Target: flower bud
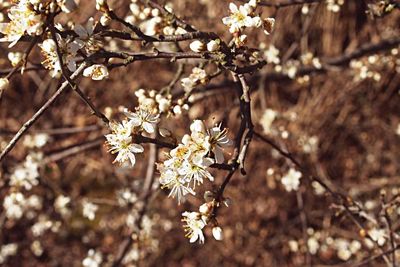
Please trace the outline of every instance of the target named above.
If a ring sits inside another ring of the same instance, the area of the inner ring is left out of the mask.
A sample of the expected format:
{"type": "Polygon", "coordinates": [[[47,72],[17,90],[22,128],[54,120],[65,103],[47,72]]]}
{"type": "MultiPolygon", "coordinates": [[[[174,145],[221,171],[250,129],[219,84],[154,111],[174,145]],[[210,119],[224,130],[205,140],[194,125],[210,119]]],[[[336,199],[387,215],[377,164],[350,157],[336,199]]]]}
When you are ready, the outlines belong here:
{"type": "Polygon", "coordinates": [[[109,10],[109,6],[108,8],[107,0],[96,0],[96,9],[102,12],[110,11],[109,10]]]}
{"type": "Polygon", "coordinates": [[[203,214],[210,214],[213,208],[211,203],[206,203],[202,204],[199,208],[199,212],[203,214]]]}
{"type": "Polygon", "coordinates": [[[204,132],[206,131],[206,127],[203,122],[204,121],[198,120],[194,120],[192,124],[191,123],[190,128],[191,132],[204,132]]]}
{"type": "Polygon", "coordinates": [[[219,42],[218,42],[215,40],[211,40],[211,41],[207,43],[207,49],[209,52],[213,52],[218,51],[220,47],[219,42]]]}
{"type": "Polygon", "coordinates": [[[198,40],[193,41],[190,45],[189,44],[191,50],[198,53],[204,50],[205,48],[205,44],[198,40]]]}
{"type": "Polygon", "coordinates": [[[110,22],[111,22],[111,18],[106,14],[103,14],[100,19],[100,22],[102,26],[105,26],[103,27],[109,26],[110,22]]]}
{"type": "Polygon", "coordinates": [[[14,67],[22,63],[23,59],[23,53],[17,52],[9,52],[8,54],[8,58],[12,66],[14,67]]]}
{"type": "Polygon", "coordinates": [[[171,105],[170,100],[163,98],[158,101],[159,106],[159,110],[162,112],[167,112],[169,109],[171,105]]]}
{"type": "Polygon", "coordinates": [[[219,241],[223,240],[223,232],[221,227],[217,226],[216,228],[215,226],[212,230],[212,233],[214,238],[219,241]]]}
{"type": "Polygon", "coordinates": [[[9,80],[6,78],[0,78],[0,92],[1,92],[7,89],[9,85],[9,80]]]}
{"type": "Polygon", "coordinates": [[[182,114],[182,110],[180,106],[179,105],[176,105],[175,107],[174,105],[173,112],[176,114],[174,115],[178,115],[182,114]]]}
{"type": "Polygon", "coordinates": [[[159,134],[163,137],[170,137],[172,135],[171,131],[167,130],[169,129],[163,128],[159,128],[159,134]]]}
{"type": "Polygon", "coordinates": [[[264,32],[267,36],[268,35],[272,32],[275,22],[275,19],[273,18],[265,18],[263,22],[264,32]]]}
{"type": "Polygon", "coordinates": [[[214,200],[215,198],[215,193],[210,191],[206,191],[204,194],[204,197],[205,201],[210,202],[214,200]]]}

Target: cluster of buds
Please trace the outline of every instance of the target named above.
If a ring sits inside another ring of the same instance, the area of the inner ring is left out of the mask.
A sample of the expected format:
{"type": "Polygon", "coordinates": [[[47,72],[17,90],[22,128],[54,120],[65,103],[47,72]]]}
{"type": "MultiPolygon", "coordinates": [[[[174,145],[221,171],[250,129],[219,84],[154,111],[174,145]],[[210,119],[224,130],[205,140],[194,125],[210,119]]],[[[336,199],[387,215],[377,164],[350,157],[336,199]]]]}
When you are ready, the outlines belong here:
{"type": "Polygon", "coordinates": [[[355,59],[350,62],[350,66],[354,73],[354,80],[357,81],[361,81],[367,79],[372,79],[377,82],[381,80],[381,74],[377,71],[373,69],[375,68],[376,70],[378,61],[378,56],[371,56],[366,59],[367,60],[363,59],[355,60],[355,59]]]}
{"type": "Polygon", "coordinates": [[[11,243],[7,244],[3,244],[0,248],[0,264],[4,264],[8,258],[17,254],[18,250],[18,244],[16,243],[11,243]]]}
{"type": "Polygon", "coordinates": [[[129,161],[133,167],[136,161],[135,156],[136,153],[141,153],[145,150],[141,145],[134,143],[135,137],[144,132],[151,134],[155,132],[155,128],[159,120],[159,114],[155,114],[147,109],[140,108],[136,108],[135,113],[125,109],[124,114],[127,117],[121,122],[111,122],[110,126],[112,133],[105,136],[109,147],[109,151],[113,154],[118,154],[114,161],[121,164],[129,161]]]}
{"type": "Polygon", "coordinates": [[[251,0],[245,4],[238,7],[233,3],[230,3],[229,7],[231,15],[222,19],[222,21],[225,25],[229,26],[229,31],[233,34],[235,43],[239,47],[245,44],[247,37],[246,35],[242,33],[245,28],[250,28],[252,27],[257,28],[264,27],[264,33],[268,35],[270,34],[273,28],[276,19],[271,18],[267,18],[262,21],[261,17],[255,14],[255,9],[257,8],[258,0],[251,0]]]}
{"type": "Polygon", "coordinates": [[[219,51],[220,47],[221,40],[219,39],[215,39],[217,40],[210,40],[209,42],[205,43],[203,41],[197,40],[193,41],[190,45],[190,49],[195,52],[200,53],[198,52],[203,52],[207,50],[209,52],[215,52],[219,51]]]}
{"type": "Polygon", "coordinates": [[[181,79],[181,83],[186,93],[188,93],[198,85],[200,84],[204,84],[208,81],[207,76],[207,74],[205,70],[198,67],[196,67],[192,69],[192,73],[187,77],[181,79]]]}
{"type": "Polygon", "coordinates": [[[35,153],[33,152],[27,156],[24,162],[20,165],[16,167],[14,171],[10,177],[10,185],[19,188],[23,188],[26,190],[31,190],[35,186],[39,184],[38,177],[39,179],[39,171],[40,163],[42,159],[43,155],[40,153],[35,153]]]}
{"type": "Polygon", "coordinates": [[[312,66],[316,68],[317,69],[321,69],[322,67],[322,65],[319,58],[314,56],[313,53],[309,52],[302,54],[300,58],[302,64],[306,66],[312,66]]]}
{"type": "Polygon", "coordinates": [[[31,218],[35,216],[34,210],[40,210],[42,207],[42,199],[36,195],[32,195],[26,198],[21,192],[12,192],[5,197],[3,202],[3,206],[5,213],[6,217],[10,219],[20,219],[27,212],[27,217],[31,218]]]}
{"type": "Polygon", "coordinates": [[[138,99],[139,104],[139,108],[149,110],[153,113],[156,114],[167,113],[170,111],[171,105],[171,97],[172,97],[169,93],[165,96],[156,92],[155,90],[151,90],[147,93],[144,89],[140,89],[136,91],[135,90],[135,94],[138,99]]]}
{"type": "Polygon", "coordinates": [[[344,3],[344,0],[326,0],[327,10],[328,10],[335,13],[339,12],[341,7],[344,3]]]}
{"type": "MultiPolygon", "coordinates": [[[[358,253],[362,247],[362,243],[360,241],[339,237],[336,238],[328,235],[328,233],[320,231],[317,231],[312,228],[308,228],[307,231],[308,238],[305,244],[309,253],[313,255],[317,255],[319,253],[326,255],[331,255],[335,253],[337,258],[343,261],[348,261],[352,257],[356,257],[358,253]]],[[[296,253],[300,251],[299,245],[302,243],[295,240],[290,240],[288,243],[290,251],[296,253]]]]}
{"type": "Polygon", "coordinates": [[[162,188],[166,188],[171,190],[169,196],[177,198],[178,203],[182,202],[187,194],[195,195],[194,188],[198,185],[203,183],[204,177],[211,181],[215,179],[207,169],[215,162],[220,163],[224,161],[223,148],[230,144],[227,134],[227,130],[217,126],[207,130],[203,122],[199,120],[195,120],[190,126],[191,134],[183,137],[181,143],[167,155],[168,159],[158,165],[158,170],[161,172],[160,181],[162,188]]]}
{"type": "MultiPolygon", "coordinates": [[[[155,8],[146,7],[137,3],[137,1],[131,1],[130,8],[131,14],[125,17],[125,21],[135,25],[138,25],[142,32],[148,35],[164,34],[165,35],[177,35],[186,33],[187,32],[184,28],[174,26],[172,22],[168,20],[168,18],[162,16],[159,10],[155,8]]],[[[166,10],[172,11],[170,6],[166,6],[166,10]]]]}

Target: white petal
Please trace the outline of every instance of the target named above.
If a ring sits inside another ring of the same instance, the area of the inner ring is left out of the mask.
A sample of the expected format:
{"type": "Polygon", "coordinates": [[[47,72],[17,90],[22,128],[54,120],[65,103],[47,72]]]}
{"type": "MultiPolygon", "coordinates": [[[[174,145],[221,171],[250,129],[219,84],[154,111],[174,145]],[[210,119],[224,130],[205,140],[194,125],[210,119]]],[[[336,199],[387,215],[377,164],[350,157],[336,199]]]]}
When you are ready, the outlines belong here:
{"type": "Polygon", "coordinates": [[[86,30],[89,35],[92,35],[93,34],[94,26],[94,21],[93,17],[90,17],[86,25],[86,30]]]}
{"type": "Polygon", "coordinates": [[[128,155],[131,165],[134,166],[136,161],[134,154],[131,153],[128,155]]]}
{"type": "Polygon", "coordinates": [[[230,8],[231,13],[235,13],[239,11],[237,7],[234,3],[230,3],[229,6],[229,10],[230,8]]]}
{"type": "Polygon", "coordinates": [[[224,155],[222,149],[218,147],[215,147],[214,151],[216,163],[223,163],[224,161],[224,155]]]}
{"type": "Polygon", "coordinates": [[[199,236],[198,235],[194,233],[192,237],[190,239],[190,243],[192,243],[196,242],[199,236]]]}
{"type": "Polygon", "coordinates": [[[141,145],[137,144],[132,144],[130,150],[135,153],[141,153],[145,150],[144,149],[141,145]]]}
{"type": "Polygon", "coordinates": [[[144,122],[142,126],[143,126],[144,130],[148,133],[154,133],[154,129],[155,131],[153,124],[152,124],[148,122],[144,122]]]}
{"type": "Polygon", "coordinates": [[[75,26],[74,30],[76,34],[79,34],[77,35],[81,38],[86,38],[88,35],[86,29],[81,25],[79,24],[75,26]]]}

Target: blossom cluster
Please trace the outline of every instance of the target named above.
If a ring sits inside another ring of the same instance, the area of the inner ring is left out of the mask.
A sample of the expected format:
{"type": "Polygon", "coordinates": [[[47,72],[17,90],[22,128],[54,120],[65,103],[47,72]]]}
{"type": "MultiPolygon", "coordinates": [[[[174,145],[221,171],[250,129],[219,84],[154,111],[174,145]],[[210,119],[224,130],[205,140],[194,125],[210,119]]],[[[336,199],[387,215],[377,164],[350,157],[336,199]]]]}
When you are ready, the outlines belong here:
{"type": "MultiPolygon", "coordinates": [[[[44,67],[50,70],[53,77],[60,75],[63,69],[63,64],[67,67],[69,71],[75,71],[77,66],[77,62],[83,59],[81,55],[85,54],[89,56],[100,49],[103,43],[94,35],[94,29],[96,25],[93,18],[89,18],[85,27],[81,25],[75,25],[73,29],[74,34],[68,35],[67,37],[63,38],[60,34],[56,33],[56,38],[54,39],[50,38],[43,41],[39,46],[41,49],[42,54],[45,59],[42,63],[44,67]]],[[[101,80],[107,78],[109,74],[107,67],[102,64],[93,64],[85,69],[83,73],[84,77],[90,77],[94,80],[101,80]]],[[[62,26],[58,25],[59,29],[63,30],[62,26]]]]}
{"type": "Polygon", "coordinates": [[[5,23],[0,23],[0,32],[6,36],[2,38],[1,37],[0,42],[10,42],[9,48],[10,47],[14,46],[20,39],[23,35],[27,34],[31,36],[41,35],[43,32],[43,26],[45,19],[40,1],[26,0],[22,0],[24,1],[19,1],[8,10],[8,16],[11,22],[5,23]]]}
{"type": "Polygon", "coordinates": [[[190,125],[191,134],[183,136],[181,143],[167,155],[168,159],[158,165],[158,170],[161,172],[160,181],[162,188],[166,188],[171,190],[169,196],[176,198],[180,204],[187,194],[195,195],[194,188],[198,185],[203,183],[204,178],[214,182],[214,178],[208,169],[213,163],[221,163],[224,161],[223,148],[229,145],[230,141],[227,136],[227,129],[221,129],[220,125],[207,130],[205,124],[200,120],[196,120],[190,125]]]}
{"type": "Polygon", "coordinates": [[[5,244],[1,246],[0,251],[0,264],[4,264],[6,261],[8,257],[16,255],[18,250],[18,244],[14,243],[8,243],[10,244],[5,244]]]}
{"type": "Polygon", "coordinates": [[[205,70],[201,68],[197,67],[195,67],[192,69],[192,73],[187,77],[181,79],[181,83],[186,93],[188,93],[196,87],[197,85],[206,83],[207,81],[207,74],[205,70]]]}
{"type": "MultiPolygon", "coordinates": [[[[133,0],[129,7],[130,13],[125,17],[125,21],[126,21],[134,25],[138,25],[140,29],[144,34],[152,36],[157,34],[172,35],[177,35],[186,33],[187,31],[181,27],[175,25],[172,20],[165,16],[162,16],[159,10],[155,8],[146,7],[142,5],[135,0],[133,0]]],[[[167,4],[165,7],[168,12],[172,12],[173,10],[171,4],[167,4]]]]}
{"type": "Polygon", "coordinates": [[[114,161],[122,164],[129,161],[132,166],[134,166],[136,161],[135,156],[136,153],[142,153],[144,150],[143,146],[135,143],[135,135],[138,135],[143,132],[151,134],[155,132],[155,128],[159,120],[159,114],[155,114],[147,109],[137,108],[135,112],[132,112],[125,108],[124,114],[126,118],[121,122],[112,122],[109,124],[112,133],[106,135],[107,142],[106,142],[109,147],[109,151],[113,154],[118,154],[114,161]]]}
{"type": "MultiPolygon", "coordinates": [[[[364,246],[367,249],[373,249],[377,246],[373,243],[376,242],[378,246],[383,246],[386,242],[387,236],[384,229],[373,228],[368,231],[369,238],[366,237],[360,240],[342,237],[337,237],[331,236],[329,232],[316,230],[308,227],[307,232],[308,237],[305,244],[310,254],[315,255],[320,254],[322,255],[328,253],[337,255],[335,256],[342,261],[347,261],[354,257],[359,256],[359,253],[364,246]]],[[[294,240],[289,240],[288,245],[291,252],[296,253],[301,251],[301,242],[294,240]]]]}
{"type": "Polygon", "coordinates": [[[135,95],[138,99],[139,105],[138,104],[139,109],[148,110],[155,114],[159,114],[163,113],[168,114],[171,108],[172,103],[171,99],[171,95],[169,94],[164,95],[160,93],[158,93],[154,90],[150,90],[149,92],[145,92],[147,91],[143,89],[139,89],[135,91],[135,95]]]}
{"type": "Polygon", "coordinates": [[[247,35],[242,33],[245,28],[255,28],[264,27],[264,33],[268,35],[270,34],[273,28],[276,19],[271,18],[267,18],[262,21],[261,17],[255,14],[255,10],[257,7],[258,0],[250,0],[249,2],[243,5],[238,6],[233,3],[230,3],[229,8],[231,13],[230,16],[222,18],[222,22],[229,27],[229,30],[233,35],[236,46],[243,46],[247,39],[247,35]]]}
{"type": "Polygon", "coordinates": [[[52,1],[44,0],[46,1],[30,0],[20,0],[15,2],[9,9],[7,14],[10,20],[8,23],[0,23],[0,32],[6,35],[0,39],[0,42],[10,42],[9,48],[13,46],[19,41],[21,37],[27,34],[31,36],[38,36],[42,34],[44,30],[44,24],[50,11],[54,13],[58,10],[68,13],[74,10],[77,6],[74,0],[64,0],[52,1]]]}
{"type": "Polygon", "coordinates": [[[43,156],[41,153],[30,153],[26,158],[24,162],[16,167],[14,171],[10,177],[10,185],[14,187],[20,188],[24,188],[26,190],[31,190],[34,186],[38,185],[39,171],[40,164],[43,156]]]}
{"type": "Polygon", "coordinates": [[[41,198],[36,195],[32,195],[26,198],[21,192],[12,192],[4,198],[3,207],[5,211],[6,217],[10,219],[19,219],[27,212],[28,217],[32,217],[35,210],[40,210],[42,207],[42,202],[41,198]]]}

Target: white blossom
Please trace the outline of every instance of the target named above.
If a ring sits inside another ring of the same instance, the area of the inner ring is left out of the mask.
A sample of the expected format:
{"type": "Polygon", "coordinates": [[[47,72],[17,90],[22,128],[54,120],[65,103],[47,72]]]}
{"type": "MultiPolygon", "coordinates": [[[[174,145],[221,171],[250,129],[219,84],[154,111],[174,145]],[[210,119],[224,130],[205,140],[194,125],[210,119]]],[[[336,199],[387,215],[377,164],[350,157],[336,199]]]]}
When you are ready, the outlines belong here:
{"type": "Polygon", "coordinates": [[[26,135],[23,142],[26,147],[33,148],[41,148],[48,142],[49,138],[49,137],[47,134],[43,133],[38,133],[40,134],[30,135],[26,135]]]}
{"type": "Polygon", "coordinates": [[[373,228],[369,230],[368,233],[372,240],[376,242],[379,246],[383,246],[386,242],[386,236],[385,231],[386,230],[382,229],[373,228]]]}
{"type": "Polygon", "coordinates": [[[117,162],[121,164],[129,160],[132,166],[134,166],[136,162],[135,153],[141,153],[145,150],[141,145],[133,143],[132,136],[131,137],[132,131],[132,127],[131,123],[125,120],[121,123],[117,123],[113,122],[109,124],[112,131],[112,133],[106,135],[107,143],[109,147],[109,151],[113,154],[118,154],[113,163],[117,162]]]}
{"type": "Polygon", "coordinates": [[[138,108],[134,113],[129,111],[125,109],[124,113],[127,118],[129,119],[129,123],[134,127],[140,127],[144,129],[147,133],[154,133],[156,124],[159,122],[159,115],[155,115],[151,113],[147,110],[138,108]]]}
{"type": "MultiPolygon", "coordinates": [[[[39,46],[41,48],[41,52],[45,59],[42,63],[45,68],[51,70],[51,76],[54,77],[61,73],[62,69],[61,63],[58,56],[57,51],[57,45],[54,39],[47,39],[42,42],[39,46]]],[[[76,62],[78,58],[76,57],[76,53],[79,48],[73,43],[69,42],[70,40],[62,38],[59,34],[56,34],[56,38],[63,62],[71,72],[76,70],[76,62]]]]}
{"type": "Polygon", "coordinates": [[[260,17],[256,16],[252,18],[251,14],[253,11],[253,7],[247,4],[243,5],[240,5],[239,8],[233,3],[230,3],[229,7],[231,14],[229,17],[224,17],[222,20],[225,25],[229,26],[229,31],[232,33],[236,33],[243,29],[245,27],[260,27],[262,23],[260,17]]]}
{"type": "Polygon", "coordinates": [[[96,211],[98,210],[98,205],[92,203],[86,200],[82,203],[83,208],[83,212],[82,212],[84,217],[88,218],[90,220],[94,220],[95,218],[96,211]]]}
{"type": "Polygon", "coordinates": [[[262,125],[264,132],[264,133],[269,134],[272,132],[272,124],[275,119],[277,116],[277,112],[271,109],[266,109],[264,112],[260,121],[261,126],[262,125]]]}
{"type": "Polygon", "coordinates": [[[266,60],[269,63],[278,64],[280,63],[279,52],[279,51],[274,45],[270,45],[268,49],[264,51],[264,56],[266,60]]]}
{"type": "Polygon", "coordinates": [[[268,18],[264,19],[263,23],[264,33],[267,35],[271,34],[272,31],[275,24],[275,19],[273,18],[268,18]]]}
{"type": "Polygon", "coordinates": [[[91,66],[86,68],[85,69],[83,72],[83,76],[88,77],[89,77],[93,80],[102,80],[108,78],[109,74],[107,67],[101,64],[95,64],[91,66]]]}
{"type": "Polygon", "coordinates": [[[288,172],[282,179],[281,181],[287,191],[289,192],[293,190],[296,191],[298,190],[300,184],[300,180],[302,176],[301,172],[294,170],[296,169],[291,168],[288,172]]]}
{"type": "Polygon", "coordinates": [[[233,143],[229,139],[227,135],[227,129],[221,129],[221,125],[213,127],[209,130],[211,149],[214,154],[216,163],[223,163],[224,161],[224,157],[223,152],[224,148],[229,146],[233,143]]]}
{"type": "Polygon", "coordinates": [[[85,267],[100,267],[100,266],[102,262],[102,256],[101,252],[97,251],[93,250],[95,249],[90,249],[88,252],[87,257],[82,261],[82,265],[85,267]]]}
{"type": "Polygon", "coordinates": [[[24,212],[24,204],[25,198],[22,193],[18,192],[16,192],[6,196],[3,203],[3,206],[5,210],[6,214],[7,217],[11,219],[18,219],[22,217],[24,212]]]}
{"type": "Polygon", "coordinates": [[[195,192],[188,186],[186,181],[184,177],[180,175],[176,172],[170,169],[167,169],[161,173],[160,180],[161,188],[165,188],[170,189],[169,197],[177,198],[178,204],[179,204],[184,200],[186,195],[189,194],[195,195],[195,192]]]}
{"type": "Polygon", "coordinates": [[[17,166],[13,173],[11,174],[10,179],[10,185],[18,187],[22,187],[27,190],[31,190],[34,186],[38,185],[39,171],[40,163],[42,159],[43,155],[40,153],[30,153],[26,158],[23,164],[17,166]]]}
{"type": "Polygon", "coordinates": [[[26,34],[33,36],[42,34],[43,30],[43,26],[45,18],[44,15],[37,13],[33,8],[32,10],[30,1],[19,1],[8,10],[8,16],[11,22],[5,23],[0,23],[0,32],[6,35],[2,38],[0,38],[0,42],[10,42],[9,48],[13,46],[19,41],[22,36],[26,34]]]}
{"type": "Polygon", "coordinates": [[[184,218],[181,220],[185,223],[184,228],[186,233],[186,237],[190,238],[190,243],[195,243],[198,239],[200,244],[204,243],[204,235],[202,231],[202,230],[206,225],[206,223],[202,220],[201,215],[197,212],[185,212],[181,214],[184,218]]]}
{"type": "Polygon", "coordinates": [[[71,198],[67,196],[61,195],[59,195],[56,199],[54,203],[55,210],[61,214],[62,215],[66,215],[70,213],[70,211],[67,206],[71,202],[71,198]]]}

